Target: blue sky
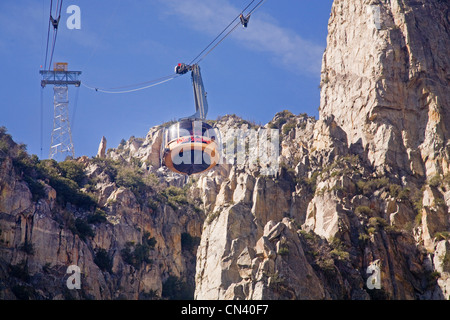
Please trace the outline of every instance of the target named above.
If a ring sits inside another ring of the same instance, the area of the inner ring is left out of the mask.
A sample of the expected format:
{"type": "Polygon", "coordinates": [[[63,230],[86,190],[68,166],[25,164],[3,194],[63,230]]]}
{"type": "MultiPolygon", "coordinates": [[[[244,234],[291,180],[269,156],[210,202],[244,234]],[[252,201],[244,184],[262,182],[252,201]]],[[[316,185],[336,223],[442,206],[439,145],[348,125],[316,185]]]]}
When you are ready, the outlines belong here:
{"type": "MultiPolygon", "coordinates": [[[[179,62],[189,63],[248,4],[250,0],[114,0],[107,1],[76,0],[64,0],[53,61],[69,62],[69,70],[82,70],[81,81],[88,86],[105,88],[123,86],[147,81],[172,74],[175,65],[179,62]],[[71,15],[65,11],[69,5],[77,5],[81,10],[81,29],[68,29],[65,22],[71,15]]],[[[247,29],[239,27],[203,60],[200,65],[209,105],[208,119],[216,119],[219,115],[236,114],[245,119],[264,124],[271,120],[276,112],[287,109],[296,114],[303,113],[318,117],[320,70],[322,56],[326,45],[327,25],[333,0],[267,0],[253,14],[247,29]]],[[[27,145],[29,153],[41,156],[41,127],[43,131],[42,158],[48,158],[53,117],[53,89],[48,85],[43,91],[43,121],[41,126],[41,91],[39,70],[44,61],[50,0],[1,0],[0,5],[0,57],[3,75],[0,81],[1,102],[0,107],[0,126],[5,126],[16,141],[27,145]]],[[[76,156],[96,154],[102,136],[106,136],[108,148],[116,147],[122,138],[127,139],[131,136],[144,137],[150,128],[164,122],[193,114],[195,110],[190,75],[186,74],[171,81],[145,90],[124,94],[108,94],[94,91],[84,87],[69,89],[69,111],[76,156]]]]}

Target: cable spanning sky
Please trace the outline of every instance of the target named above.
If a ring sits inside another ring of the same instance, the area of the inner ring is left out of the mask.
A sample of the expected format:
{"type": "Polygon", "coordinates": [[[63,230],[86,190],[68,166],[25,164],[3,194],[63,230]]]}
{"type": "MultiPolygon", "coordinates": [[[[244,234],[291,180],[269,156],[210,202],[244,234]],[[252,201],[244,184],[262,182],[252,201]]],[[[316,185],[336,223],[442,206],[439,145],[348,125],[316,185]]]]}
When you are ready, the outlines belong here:
{"type": "MultiPolygon", "coordinates": [[[[195,110],[191,80],[189,73],[147,89],[123,94],[109,94],[93,90],[86,87],[108,88],[125,87],[170,75],[178,62],[190,63],[252,0],[113,0],[107,1],[63,0],[61,15],[53,58],[53,62],[69,62],[69,70],[82,71],[80,79],[85,86],[69,88],[69,111],[76,156],[95,156],[102,136],[106,136],[108,148],[117,146],[122,138],[127,139],[131,136],[144,137],[152,126],[193,114],[195,110]],[[80,10],[78,28],[74,28],[73,11],[68,7],[76,5],[80,10]]],[[[262,125],[269,122],[277,112],[287,109],[295,114],[304,113],[318,117],[321,60],[326,44],[327,27],[332,0],[314,0],[283,1],[267,0],[252,14],[247,28],[239,27],[200,62],[204,84],[208,94],[209,120],[227,114],[234,114],[262,125]]],[[[53,91],[51,86],[45,87],[42,92],[43,120],[41,125],[41,92],[39,72],[45,60],[50,0],[5,0],[0,2],[0,58],[3,64],[4,75],[0,81],[1,102],[0,126],[5,126],[16,141],[27,145],[28,152],[47,159],[53,120],[53,91]],[[42,154],[41,149],[41,128],[43,133],[42,154]]]]}

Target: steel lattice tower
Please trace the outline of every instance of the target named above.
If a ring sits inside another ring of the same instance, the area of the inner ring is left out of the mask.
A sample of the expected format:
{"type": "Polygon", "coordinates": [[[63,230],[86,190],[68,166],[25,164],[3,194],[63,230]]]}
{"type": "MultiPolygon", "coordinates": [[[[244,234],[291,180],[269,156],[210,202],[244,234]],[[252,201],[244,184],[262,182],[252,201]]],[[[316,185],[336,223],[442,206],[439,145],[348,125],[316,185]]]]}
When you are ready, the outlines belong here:
{"type": "Polygon", "coordinates": [[[63,160],[68,156],[75,157],[74,147],[73,144],[69,119],[69,110],[68,85],[74,85],[78,88],[81,83],[78,78],[82,71],[67,71],[67,63],[56,63],[53,71],[41,70],[40,73],[42,75],[41,86],[44,87],[48,84],[54,84],[54,111],[53,126],[49,156],[50,159],[54,159],[59,158],[63,160]]]}
{"type": "Polygon", "coordinates": [[[54,113],[53,126],[49,156],[50,159],[55,159],[59,153],[65,158],[65,156],[72,156],[74,159],[74,149],[72,140],[71,131],[68,113],[68,85],[64,86],[54,86],[54,113]]]}

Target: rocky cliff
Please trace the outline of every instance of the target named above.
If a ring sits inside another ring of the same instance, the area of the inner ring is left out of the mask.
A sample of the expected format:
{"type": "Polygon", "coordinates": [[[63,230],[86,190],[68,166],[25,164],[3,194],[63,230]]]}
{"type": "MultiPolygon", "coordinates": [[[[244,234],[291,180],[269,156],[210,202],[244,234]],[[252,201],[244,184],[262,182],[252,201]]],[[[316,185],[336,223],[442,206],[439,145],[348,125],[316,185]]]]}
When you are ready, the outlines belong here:
{"type": "Polygon", "coordinates": [[[450,117],[448,107],[450,103],[448,94],[449,68],[448,50],[450,46],[448,1],[335,1],[333,5],[329,25],[328,45],[323,58],[322,70],[320,118],[333,116],[336,122],[347,134],[349,147],[355,152],[364,152],[368,161],[383,172],[398,172],[402,175],[411,175],[421,179],[438,174],[446,174],[450,169],[448,160],[450,152],[448,141],[450,117]]]}
{"type": "Polygon", "coordinates": [[[233,145],[228,134],[232,129],[259,134],[265,129],[279,130],[278,168],[268,175],[261,162],[251,157],[259,152],[257,144],[249,142],[242,150],[244,161],[223,163],[209,172],[185,178],[160,166],[159,153],[162,141],[162,126],[151,128],[145,138],[132,138],[107,151],[103,138],[96,158],[83,157],[58,163],[28,155],[23,145],[17,145],[3,128],[0,132],[0,299],[418,299],[450,299],[450,150],[448,125],[450,121],[449,87],[449,1],[349,1],[335,0],[329,22],[328,46],[323,56],[320,115],[319,119],[283,111],[262,127],[230,114],[211,121],[222,133],[224,147],[233,145]],[[81,269],[81,289],[69,289],[66,284],[70,264],[81,269]]]}

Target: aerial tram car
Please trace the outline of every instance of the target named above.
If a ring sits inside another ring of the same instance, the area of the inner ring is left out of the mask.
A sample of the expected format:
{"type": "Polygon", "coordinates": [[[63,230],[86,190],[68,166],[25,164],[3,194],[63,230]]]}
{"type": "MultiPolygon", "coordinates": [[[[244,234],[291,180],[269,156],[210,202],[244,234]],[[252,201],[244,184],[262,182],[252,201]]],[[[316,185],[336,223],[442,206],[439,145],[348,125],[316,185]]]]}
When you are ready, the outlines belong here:
{"type": "Polygon", "coordinates": [[[189,175],[205,172],[213,168],[218,164],[220,155],[220,133],[205,121],[208,110],[208,106],[206,98],[206,92],[204,88],[200,71],[198,64],[188,65],[180,62],[175,68],[176,74],[184,74],[190,71],[193,85],[196,113],[188,117],[179,119],[176,123],[164,129],[164,133],[161,154],[162,164],[172,171],[180,174],[189,175]]]}

